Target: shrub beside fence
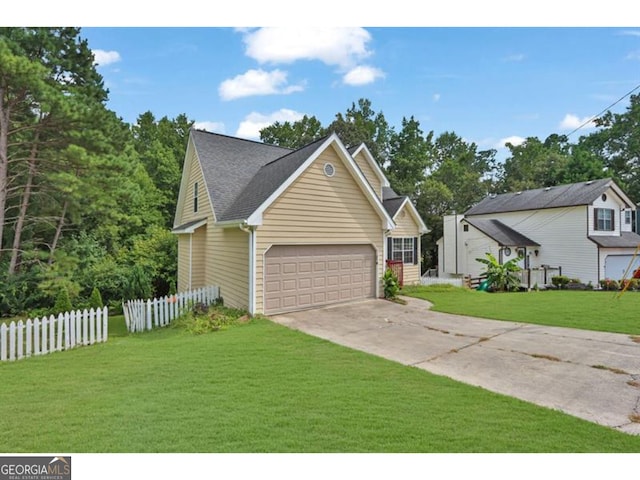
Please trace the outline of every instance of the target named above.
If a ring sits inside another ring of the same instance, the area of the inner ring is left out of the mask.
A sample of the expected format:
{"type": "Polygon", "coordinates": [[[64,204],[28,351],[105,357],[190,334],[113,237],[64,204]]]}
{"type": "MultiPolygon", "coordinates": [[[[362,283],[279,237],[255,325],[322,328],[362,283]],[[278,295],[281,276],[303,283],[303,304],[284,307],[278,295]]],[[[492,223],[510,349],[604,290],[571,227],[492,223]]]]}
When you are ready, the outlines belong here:
{"type": "Polygon", "coordinates": [[[13,361],[32,356],[42,355],[57,351],[67,350],[80,346],[106,342],[108,338],[108,309],[105,307],[101,309],[67,312],[54,316],[26,320],[0,325],[0,361],[13,361]]]}
{"type": "Polygon", "coordinates": [[[208,306],[217,301],[220,297],[220,289],[216,286],[209,286],[188,292],[184,292],[174,295],[145,300],[131,300],[123,303],[123,311],[127,328],[129,332],[139,332],[165,326],[169,324],[188,310],[192,305],[200,303],[208,306]]]}

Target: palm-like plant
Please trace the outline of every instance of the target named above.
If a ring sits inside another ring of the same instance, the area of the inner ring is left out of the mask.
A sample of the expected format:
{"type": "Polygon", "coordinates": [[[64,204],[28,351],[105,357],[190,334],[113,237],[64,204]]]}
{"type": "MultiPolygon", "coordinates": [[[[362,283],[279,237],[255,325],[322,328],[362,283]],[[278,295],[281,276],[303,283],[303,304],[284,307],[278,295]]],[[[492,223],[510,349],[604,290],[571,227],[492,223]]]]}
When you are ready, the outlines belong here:
{"type": "Polygon", "coordinates": [[[517,263],[522,257],[515,258],[502,264],[490,253],[486,253],[486,258],[478,258],[475,260],[486,265],[484,273],[490,286],[495,290],[500,291],[514,291],[519,289],[520,285],[520,279],[517,273],[522,269],[517,263]]]}

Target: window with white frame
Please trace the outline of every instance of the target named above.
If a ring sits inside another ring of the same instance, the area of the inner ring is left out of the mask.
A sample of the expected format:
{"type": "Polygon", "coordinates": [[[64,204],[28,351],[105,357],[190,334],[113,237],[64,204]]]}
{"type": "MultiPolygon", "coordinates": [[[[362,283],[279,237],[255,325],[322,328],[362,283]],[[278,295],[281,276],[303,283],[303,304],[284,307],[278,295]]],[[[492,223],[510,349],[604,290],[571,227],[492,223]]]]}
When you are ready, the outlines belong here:
{"type": "Polygon", "coordinates": [[[198,182],[194,182],[193,195],[193,209],[194,213],[198,213],[198,202],[199,190],[199,186],[198,182]]]}
{"type": "Polygon", "coordinates": [[[632,221],[632,211],[630,210],[625,210],[624,213],[624,221],[625,225],[631,225],[632,221]]]}
{"type": "Polygon", "coordinates": [[[597,231],[615,231],[614,209],[596,208],[594,211],[594,229],[597,231]]]}
{"type": "Polygon", "coordinates": [[[405,264],[415,264],[415,248],[416,246],[414,237],[405,237],[403,238],[392,238],[392,245],[391,243],[392,250],[389,256],[393,261],[401,261],[405,264]]]}

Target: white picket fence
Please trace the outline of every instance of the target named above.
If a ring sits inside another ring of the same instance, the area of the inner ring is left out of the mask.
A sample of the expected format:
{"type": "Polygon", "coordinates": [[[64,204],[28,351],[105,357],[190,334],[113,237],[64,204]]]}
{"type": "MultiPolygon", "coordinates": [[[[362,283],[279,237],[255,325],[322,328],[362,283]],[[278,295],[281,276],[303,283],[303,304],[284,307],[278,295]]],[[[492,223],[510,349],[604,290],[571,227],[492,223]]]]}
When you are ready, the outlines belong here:
{"type": "Polygon", "coordinates": [[[448,284],[453,285],[459,287],[464,287],[464,278],[451,278],[431,277],[427,277],[423,276],[421,279],[421,284],[426,286],[431,285],[444,284],[448,284]]]}
{"type": "Polygon", "coordinates": [[[208,306],[215,302],[220,296],[220,289],[216,286],[209,286],[188,292],[184,292],[174,295],[145,300],[131,300],[123,303],[123,309],[126,325],[129,332],[139,332],[159,327],[164,327],[183,314],[194,305],[200,303],[208,306]]]}
{"type": "Polygon", "coordinates": [[[34,356],[47,354],[56,351],[68,350],[80,346],[106,342],[108,338],[108,308],[60,313],[58,316],[45,317],[38,319],[6,323],[0,324],[0,361],[12,361],[34,356]]]}

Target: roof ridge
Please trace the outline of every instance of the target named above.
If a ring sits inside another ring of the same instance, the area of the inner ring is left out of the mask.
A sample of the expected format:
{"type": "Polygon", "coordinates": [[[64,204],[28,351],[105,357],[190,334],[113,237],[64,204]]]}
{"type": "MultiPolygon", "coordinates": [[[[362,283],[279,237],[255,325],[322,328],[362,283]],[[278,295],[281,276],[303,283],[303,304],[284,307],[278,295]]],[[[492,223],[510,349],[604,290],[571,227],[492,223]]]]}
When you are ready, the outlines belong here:
{"type": "Polygon", "coordinates": [[[289,150],[292,152],[296,150],[287,147],[265,143],[265,142],[254,140],[222,134],[215,132],[210,132],[206,130],[200,129],[191,126],[191,131],[195,131],[195,132],[218,136],[227,138],[232,140],[245,142],[252,143],[257,145],[276,148],[289,150]]]}
{"type": "Polygon", "coordinates": [[[293,154],[295,154],[311,146],[316,143],[320,142],[324,142],[330,135],[327,135],[311,142],[297,149],[293,150],[292,150],[284,155],[268,162],[261,166],[261,169],[276,162],[285,158],[293,154]]]}

